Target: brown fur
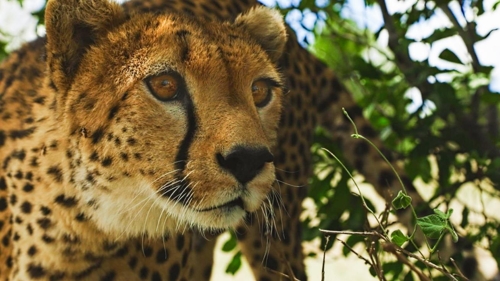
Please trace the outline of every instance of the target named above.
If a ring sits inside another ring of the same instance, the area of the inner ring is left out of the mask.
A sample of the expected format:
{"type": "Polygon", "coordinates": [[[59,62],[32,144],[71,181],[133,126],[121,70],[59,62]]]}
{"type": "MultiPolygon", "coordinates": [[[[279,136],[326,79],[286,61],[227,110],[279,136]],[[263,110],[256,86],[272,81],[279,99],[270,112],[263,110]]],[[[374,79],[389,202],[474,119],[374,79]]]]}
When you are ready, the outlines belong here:
{"type": "Polygon", "coordinates": [[[247,149],[249,158],[259,150],[266,156],[276,143],[282,96],[281,77],[275,66],[286,40],[285,28],[279,14],[266,8],[256,8],[238,17],[234,23],[218,23],[176,14],[127,13],[118,5],[103,1],[51,0],[46,9],[47,42],[44,56],[40,40],[13,54],[0,68],[1,128],[0,160],[3,164],[0,176],[3,185],[0,191],[0,219],[2,223],[0,234],[4,241],[0,253],[0,278],[14,280],[42,279],[53,280],[81,279],[94,280],[136,280],[148,275],[154,280],[174,280],[188,275],[186,267],[191,236],[164,237],[187,229],[214,230],[234,227],[249,213],[260,209],[274,182],[274,165],[266,159],[247,183],[239,182],[228,164],[219,163],[240,148],[247,149]],[[147,85],[148,78],[162,73],[173,73],[179,77],[179,99],[160,102],[147,85]],[[264,107],[256,107],[252,97],[252,83],[261,79],[268,81],[272,97],[264,107]],[[238,198],[242,201],[237,206],[219,207],[238,198]],[[170,262],[170,255],[181,257],[170,262]]]}

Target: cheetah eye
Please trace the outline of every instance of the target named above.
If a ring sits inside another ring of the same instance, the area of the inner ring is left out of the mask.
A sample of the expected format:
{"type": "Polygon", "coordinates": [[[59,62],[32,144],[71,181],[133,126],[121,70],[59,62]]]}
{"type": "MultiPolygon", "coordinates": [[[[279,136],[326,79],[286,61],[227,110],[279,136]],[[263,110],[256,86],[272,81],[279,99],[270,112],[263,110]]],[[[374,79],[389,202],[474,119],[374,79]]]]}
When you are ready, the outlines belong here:
{"type": "Polygon", "coordinates": [[[174,73],[166,73],[153,76],[146,79],[146,84],[151,93],[160,101],[169,101],[174,99],[178,97],[178,96],[182,81],[179,75],[174,73]]]}
{"type": "Polygon", "coordinates": [[[272,81],[268,81],[267,79],[262,79],[254,82],[253,83],[251,88],[252,90],[252,94],[254,101],[255,105],[258,107],[263,107],[267,105],[270,101],[272,97],[272,94],[274,86],[272,81]]]}

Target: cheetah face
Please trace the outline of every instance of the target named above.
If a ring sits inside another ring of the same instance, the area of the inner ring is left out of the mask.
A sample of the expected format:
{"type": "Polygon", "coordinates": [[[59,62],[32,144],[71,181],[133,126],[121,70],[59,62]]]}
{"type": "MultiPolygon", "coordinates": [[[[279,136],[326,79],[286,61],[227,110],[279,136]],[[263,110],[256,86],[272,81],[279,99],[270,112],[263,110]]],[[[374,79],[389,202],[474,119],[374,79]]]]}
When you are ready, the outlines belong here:
{"type": "Polygon", "coordinates": [[[47,48],[51,87],[57,93],[55,123],[70,135],[72,181],[79,191],[82,202],[92,202],[93,208],[88,211],[93,222],[102,230],[119,235],[142,235],[159,236],[188,226],[205,230],[230,228],[241,222],[247,213],[258,211],[271,190],[275,178],[272,152],[281,111],[282,79],[275,66],[287,39],[281,15],[271,9],[257,8],[239,17],[232,23],[215,23],[173,14],[154,14],[126,15],[119,6],[105,1],[72,1],[52,0],[47,7],[47,48]]]}

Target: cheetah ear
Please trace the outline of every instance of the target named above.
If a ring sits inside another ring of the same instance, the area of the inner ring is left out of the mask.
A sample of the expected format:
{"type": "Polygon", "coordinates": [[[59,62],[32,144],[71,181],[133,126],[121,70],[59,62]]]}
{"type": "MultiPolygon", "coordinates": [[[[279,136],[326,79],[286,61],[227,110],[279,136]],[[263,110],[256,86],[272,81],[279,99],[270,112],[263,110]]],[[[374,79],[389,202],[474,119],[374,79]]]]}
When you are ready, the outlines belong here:
{"type": "Polygon", "coordinates": [[[246,13],[239,15],[235,20],[236,25],[245,29],[263,48],[268,54],[272,61],[276,63],[281,56],[287,39],[286,27],[285,26],[282,15],[276,10],[261,6],[256,6],[246,13]]]}
{"type": "Polygon", "coordinates": [[[71,83],[82,59],[89,47],[95,43],[99,37],[104,35],[113,27],[125,21],[126,17],[125,13],[121,7],[116,3],[109,2],[108,0],[49,0],[45,12],[47,40],[47,56],[48,64],[53,85],[58,90],[67,90],[71,83]]]}

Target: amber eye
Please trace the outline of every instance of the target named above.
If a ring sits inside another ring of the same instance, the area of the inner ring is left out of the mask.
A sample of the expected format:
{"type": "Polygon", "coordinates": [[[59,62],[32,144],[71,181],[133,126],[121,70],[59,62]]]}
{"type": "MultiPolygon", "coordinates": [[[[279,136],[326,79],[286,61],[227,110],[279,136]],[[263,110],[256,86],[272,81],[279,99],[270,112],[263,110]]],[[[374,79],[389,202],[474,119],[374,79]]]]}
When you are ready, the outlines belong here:
{"type": "Polygon", "coordinates": [[[268,104],[271,99],[272,95],[273,86],[267,81],[265,80],[256,80],[252,85],[252,93],[255,105],[258,107],[263,107],[268,104]]]}
{"type": "Polygon", "coordinates": [[[148,87],[152,94],[158,99],[162,101],[166,101],[171,100],[176,98],[179,92],[180,85],[181,83],[179,75],[169,74],[161,74],[159,75],[150,77],[146,81],[148,87]]]}

